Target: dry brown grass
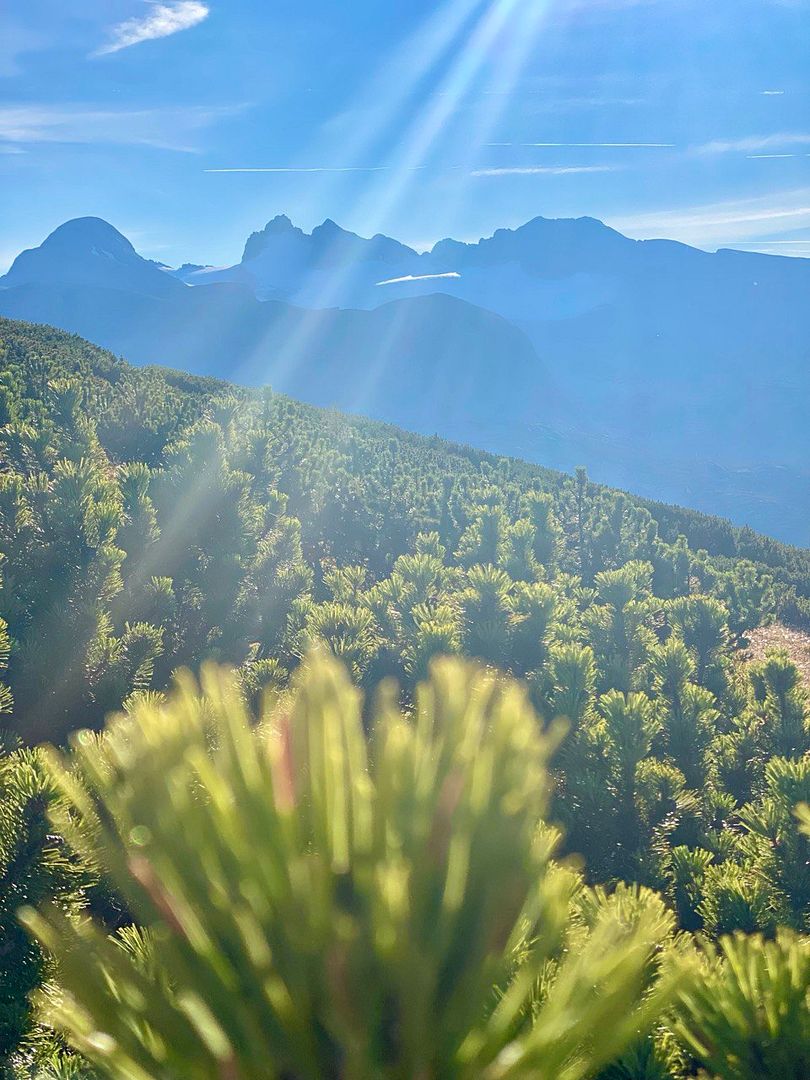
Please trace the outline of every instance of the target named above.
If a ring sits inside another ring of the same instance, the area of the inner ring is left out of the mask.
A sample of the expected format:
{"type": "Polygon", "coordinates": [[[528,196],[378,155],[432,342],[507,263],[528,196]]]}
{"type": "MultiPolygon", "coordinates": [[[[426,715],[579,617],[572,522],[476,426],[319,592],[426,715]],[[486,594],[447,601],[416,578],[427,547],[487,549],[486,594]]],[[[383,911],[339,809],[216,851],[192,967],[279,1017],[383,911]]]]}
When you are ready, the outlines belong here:
{"type": "Polygon", "coordinates": [[[747,633],[748,646],[742,654],[741,659],[755,661],[763,659],[769,651],[776,649],[786,652],[802,674],[806,686],[810,686],[810,634],[777,623],[760,627],[747,633]]]}

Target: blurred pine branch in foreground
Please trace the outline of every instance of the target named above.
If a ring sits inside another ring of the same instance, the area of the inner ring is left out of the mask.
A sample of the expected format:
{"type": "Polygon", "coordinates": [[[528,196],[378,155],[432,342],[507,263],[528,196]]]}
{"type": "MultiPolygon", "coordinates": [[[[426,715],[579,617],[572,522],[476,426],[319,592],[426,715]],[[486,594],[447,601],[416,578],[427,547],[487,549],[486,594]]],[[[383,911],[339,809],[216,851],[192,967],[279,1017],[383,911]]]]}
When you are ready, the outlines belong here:
{"type": "Polygon", "coordinates": [[[364,731],[360,696],[337,663],[316,655],[305,665],[292,692],[269,702],[258,725],[248,716],[232,677],[215,667],[204,669],[200,687],[186,674],[168,703],[146,697],[101,736],[79,733],[70,763],[51,755],[49,767],[62,794],[55,824],[86,859],[110,876],[142,929],[112,939],[90,921],[69,920],[55,909],[23,912],[23,920],[57,960],[60,985],[42,996],[47,1017],[104,1076],[130,1080],[160,1078],[403,1078],[473,1077],[571,1080],[592,1075],[640,1038],[674,994],[674,977],[661,978],[659,956],[674,924],[655,895],[636,889],[611,897],[584,889],[576,872],[551,862],[556,834],[544,824],[549,745],[521,687],[456,661],[439,662],[420,691],[413,715],[402,715],[392,695],[381,694],[369,732],[364,731]],[[571,934],[571,912],[579,903],[581,929],[571,934]]]}

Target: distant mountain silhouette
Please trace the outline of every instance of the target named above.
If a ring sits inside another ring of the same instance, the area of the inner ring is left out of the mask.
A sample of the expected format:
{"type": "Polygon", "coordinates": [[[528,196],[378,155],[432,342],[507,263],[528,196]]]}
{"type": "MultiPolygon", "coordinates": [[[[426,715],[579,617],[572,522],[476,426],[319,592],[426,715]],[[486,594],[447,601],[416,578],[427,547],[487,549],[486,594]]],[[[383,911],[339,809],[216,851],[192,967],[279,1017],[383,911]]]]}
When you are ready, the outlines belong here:
{"type": "Polygon", "coordinates": [[[494,423],[508,430],[518,410],[537,411],[543,403],[542,373],[534,350],[522,332],[498,316],[451,297],[433,296],[391,302],[373,311],[329,310],[311,311],[276,301],[260,302],[242,286],[225,283],[191,289],[182,284],[170,296],[92,284],[22,284],[4,288],[0,281],[0,312],[30,322],[44,322],[83,335],[138,363],[159,363],[204,375],[225,376],[247,384],[266,385],[316,404],[393,419],[423,434],[443,433],[459,441],[476,443],[488,441],[481,429],[481,402],[486,402],[494,423]]]}
{"type": "Polygon", "coordinates": [[[380,235],[367,240],[344,230],[329,219],[308,234],[294,225],[286,215],[279,215],[268,223],[262,231],[253,233],[246,242],[241,263],[227,268],[207,267],[178,275],[188,284],[206,284],[225,281],[243,284],[248,287],[261,299],[281,298],[313,307],[372,307],[393,298],[372,294],[373,303],[365,302],[364,290],[371,288],[379,281],[418,264],[419,256],[415,251],[396,241],[380,235]]]}
{"type": "Polygon", "coordinates": [[[709,253],[667,240],[633,241],[592,218],[535,220],[472,244],[446,239],[424,254],[382,235],[364,239],[328,220],[308,234],[281,215],[248,238],[240,264],[224,268],[185,265],[174,272],[142,258],[113,226],[92,217],[66,223],[35,250],[22,253],[0,284],[0,313],[70,328],[139,362],[154,361],[252,382],[266,381],[307,400],[339,406],[567,469],[584,462],[596,479],[720,514],[795,542],[810,543],[810,430],[806,421],[810,383],[810,261],[731,251],[709,253]]]}
{"type": "Polygon", "coordinates": [[[0,281],[0,286],[8,288],[31,285],[40,287],[54,285],[96,286],[117,289],[148,296],[167,297],[178,295],[184,287],[157,264],[140,256],[129,241],[118,230],[100,218],[86,217],[68,221],[50,234],[40,247],[23,251],[15,260],[10,270],[0,281]]]}

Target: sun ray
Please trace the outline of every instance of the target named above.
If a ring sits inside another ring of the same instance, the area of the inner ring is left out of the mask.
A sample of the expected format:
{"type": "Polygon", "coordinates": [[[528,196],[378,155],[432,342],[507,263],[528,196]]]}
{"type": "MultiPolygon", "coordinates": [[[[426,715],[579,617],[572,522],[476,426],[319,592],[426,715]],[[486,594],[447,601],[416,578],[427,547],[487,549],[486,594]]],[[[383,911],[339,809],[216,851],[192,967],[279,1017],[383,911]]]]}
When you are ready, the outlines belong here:
{"type": "MultiPolygon", "coordinates": [[[[486,105],[467,152],[471,160],[486,143],[513,94],[552,5],[549,0],[452,0],[436,12],[371,76],[355,109],[360,116],[370,101],[373,105],[364,122],[341,147],[340,166],[348,168],[369,156],[382,135],[393,128],[400,113],[410,107],[413,113],[384,171],[374,175],[357,191],[356,204],[365,222],[364,235],[379,232],[423,176],[423,168],[455,124],[460,108],[487,83],[486,105]],[[421,91],[425,99],[418,108],[412,104],[421,91]]],[[[358,268],[347,262],[334,267],[328,249],[312,277],[324,281],[318,293],[307,298],[307,307],[322,311],[349,304],[357,285],[358,268]]],[[[282,385],[318,342],[325,320],[302,314],[297,326],[287,335],[283,348],[272,357],[272,379],[282,385]]],[[[389,362],[396,348],[393,329],[380,344],[375,370],[389,362]]],[[[240,369],[255,375],[263,361],[261,345],[240,369]]],[[[323,177],[319,202],[328,204],[329,185],[336,180],[323,177]]],[[[370,386],[376,376],[370,372],[370,386]]]]}
{"type": "MultiPolygon", "coordinates": [[[[491,0],[484,9],[478,10],[472,26],[423,107],[416,111],[397,150],[396,158],[383,184],[371,184],[358,197],[358,204],[362,206],[367,235],[376,232],[408,193],[420,168],[452,122],[459,107],[484,72],[495,65],[495,90],[480,133],[480,143],[484,143],[521,74],[549,4],[530,0],[491,0]]],[[[275,377],[283,378],[294,369],[313,344],[318,328],[318,321],[309,319],[301,322],[298,330],[289,337],[281,354],[274,358],[275,377]]],[[[319,295],[310,301],[311,306],[323,309],[339,306],[351,294],[357,271],[355,267],[345,265],[324,275],[325,283],[319,295]]],[[[448,41],[451,35],[445,30],[441,41],[448,41]]],[[[435,49],[432,54],[440,56],[443,50],[435,49]]],[[[464,23],[459,12],[457,22],[464,23]]],[[[425,65],[419,70],[426,75],[425,65]]]]}

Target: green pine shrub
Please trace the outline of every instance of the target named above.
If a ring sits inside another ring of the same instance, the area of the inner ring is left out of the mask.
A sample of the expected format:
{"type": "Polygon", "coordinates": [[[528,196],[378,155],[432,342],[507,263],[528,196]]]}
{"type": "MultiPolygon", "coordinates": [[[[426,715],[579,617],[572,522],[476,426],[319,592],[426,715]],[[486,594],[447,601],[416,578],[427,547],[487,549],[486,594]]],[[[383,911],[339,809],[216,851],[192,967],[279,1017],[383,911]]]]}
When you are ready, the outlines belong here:
{"type": "Polygon", "coordinates": [[[26,910],[22,919],[58,962],[59,987],[40,998],[49,1021],[105,1076],[120,1078],[396,1077],[585,1078],[642,1035],[670,993],[657,977],[657,953],[674,926],[672,917],[655,898],[634,894],[626,902],[603,893],[579,898],[578,930],[568,922],[577,876],[551,862],[557,834],[541,825],[548,798],[547,760],[551,749],[521,688],[453,661],[440,662],[418,693],[413,716],[402,714],[387,693],[379,699],[368,738],[363,729],[360,697],[339,665],[318,655],[255,726],[232,677],[209,666],[199,688],[187,674],[167,703],[139,701],[100,737],[76,735],[70,760],[50,754],[50,771],[67,804],[54,820],[81,852],[104,868],[150,936],[152,962],[141,963],[89,920],[73,921],[53,906],[26,910]]]}

